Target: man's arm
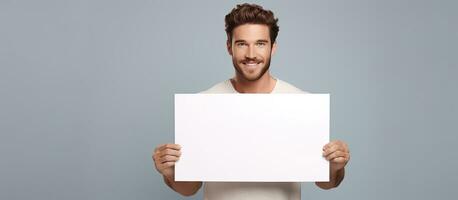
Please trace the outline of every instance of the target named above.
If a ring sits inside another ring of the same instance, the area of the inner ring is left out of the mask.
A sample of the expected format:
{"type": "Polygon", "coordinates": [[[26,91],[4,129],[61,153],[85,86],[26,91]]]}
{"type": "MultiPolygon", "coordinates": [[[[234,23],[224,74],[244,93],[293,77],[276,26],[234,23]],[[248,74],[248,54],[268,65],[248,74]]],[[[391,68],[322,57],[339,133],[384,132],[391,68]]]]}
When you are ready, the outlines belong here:
{"type": "Polygon", "coordinates": [[[163,176],[164,181],[170,188],[179,193],[185,196],[190,196],[195,194],[201,188],[202,184],[202,182],[177,182],[172,179],[174,178],[168,178],[165,176],[163,176]]]}
{"type": "Polygon", "coordinates": [[[350,154],[349,149],[347,144],[342,141],[333,141],[323,146],[323,157],[330,162],[330,182],[314,182],[317,186],[323,189],[329,189],[333,188],[338,187],[343,180],[345,175],[345,167],[348,162],[350,158],[350,154]]]}
{"type": "Polygon", "coordinates": [[[196,193],[202,187],[202,182],[177,182],[174,180],[175,168],[175,164],[179,159],[181,155],[181,147],[176,144],[165,144],[161,145],[154,150],[152,157],[156,168],[159,173],[163,175],[164,182],[172,189],[178,193],[185,196],[190,196],[196,193]]]}
{"type": "Polygon", "coordinates": [[[335,171],[331,171],[330,174],[330,181],[328,182],[315,182],[316,185],[321,188],[327,190],[333,188],[338,187],[340,183],[341,183],[344,178],[345,174],[345,168],[340,169],[342,170],[335,171]]]}

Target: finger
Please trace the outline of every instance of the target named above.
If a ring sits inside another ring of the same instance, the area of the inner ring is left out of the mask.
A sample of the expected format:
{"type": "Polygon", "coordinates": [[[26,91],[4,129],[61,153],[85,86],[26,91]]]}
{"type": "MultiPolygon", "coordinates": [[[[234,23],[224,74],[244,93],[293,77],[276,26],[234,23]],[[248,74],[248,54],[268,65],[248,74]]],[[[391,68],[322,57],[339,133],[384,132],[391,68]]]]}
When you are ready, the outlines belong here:
{"type": "Polygon", "coordinates": [[[348,145],[344,142],[340,140],[334,140],[328,143],[324,146],[323,145],[323,150],[324,150],[332,146],[337,145],[344,147],[346,149],[348,149],[348,145]]]}
{"type": "Polygon", "coordinates": [[[159,162],[160,157],[159,154],[160,156],[159,152],[155,152],[152,157],[155,162],[159,162]]]}
{"type": "Polygon", "coordinates": [[[164,169],[175,166],[175,162],[164,162],[166,163],[161,163],[159,169],[163,170],[164,169]]]}
{"type": "Polygon", "coordinates": [[[327,156],[326,155],[326,160],[331,160],[338,157],[346,157],[346,153],[341,151],[336,151],[332,153],[327,156]]]}
{"type": "Polygon", "coordinates": [[[154,150],[153,155],[159,153],[162,148],[165,148],[163,147],[167,144],[161,144],[157,146],[154,150]]]}
{"type": "Polygon", "coordinates": [[[181,146],[177,144],[164,144],[166,145],[162,145],[159,149],[159,151],[161,151],[165,149],[169,149],[180,150],[181,148],[181,146]]]}
{"type": "Polygon", "coordinates": [[[344,147],[345,151],[345,152],[349,153],[350,151],[348,146],[349,145],[343,142],[344,147]]]}
{"type": "Polygon", "coordinates": [[[165,156],[160,158],[161,163],[170,162],[175,162],[179,160],[179,157],[167,155],[165,156]]]}
{"type": "Polygon", "coordinates": [[[157,146],[153,151],[152,153],[153,159],[155,155],[160,152],[159,149],[162,145],[159,146],[157,146]]]}
{"type": "Polygon", "coordinates": [[[156,155],[157,151],[156,147],[151,154],[153,154],[151,156],[154,160],[154,155],[156,155]]]}
{"type": "Polygon", "coordinates": [[[173,156],[167,155],[163,157],[156,157],[156,162],[158,163],[171,162],[175,162],[179,160],[181,158],[179,157],[173,156]]]}
{"type": "Polygon", "coordinates": [[[166,149],[162,151],[160,151],[158,156],[161,157],[168,155],[177,156],[177,157],[181,156],[181,151],[172,149],[166,149]]]}
{"type": "Polygon", "coordinates": [[[337,141],[336,141],[339,146],[341,146],[344,152],[349,152],[348,145],[344,142],[340,140],[339,140],[337,141]]]}
{"type": "Polygon", "coordinates": [[[160,150],[159,149],[164,145],[159,145],[159,146],[155,148],[152,154],[152,158],[155,159],[157,158],[160,153],[160,150]]]}
{"type": "Polygon", "coordinates": [[[330,159],[331,162],[335,162],[333,161],[339,162],[341,161],[346,163],[350,160],[350,156],[349,154],[344,152],[345,155],[343,156],[337,157],[333,159],[330,159]]]}
{"type": "Polygon", "coordinates": [[[180,157],[181,155],[181,151],[179,151],[171,149],[167,149],[160,151],[156,151],[153,155],[153,157],[152,155],[153,160],[157,160],[162,157],[166,155],[170,155],[180,157]]]}
{"type": "Polygon", "coordinates": [[[159,151],[162,147],[166,145],[167,144],[162,144],[158,145],[155,149],[155,151],[159,151]]]}
{"type": "Polygon", "coordinates": [[[331,160],[330,161],[334,163],[345,163],[346,161],[347,160],[343,157],[338,157],[336,158],[335,158],[331,160]]]}
{"type": "Polygon", "coordinates": [[[323,151],[323,156],[325,156],[325,157],[334,152],[340,150],[342,150],[340,146],[339,145],[335,145],[335,144],[331,146],[330,147],[323,151]]]}
{"type": "Polygon", "coordinates": [[[323,146],[323,151],[327,149],[334,144],[334,141],[332,141],[323,146]]]}

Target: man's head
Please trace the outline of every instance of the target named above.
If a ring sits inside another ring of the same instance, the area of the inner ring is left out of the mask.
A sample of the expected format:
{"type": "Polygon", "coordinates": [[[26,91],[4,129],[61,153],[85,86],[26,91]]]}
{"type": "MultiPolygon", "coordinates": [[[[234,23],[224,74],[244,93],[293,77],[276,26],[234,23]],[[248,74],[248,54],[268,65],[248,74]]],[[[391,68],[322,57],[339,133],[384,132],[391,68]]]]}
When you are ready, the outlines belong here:
{"type": "Polygon", "coordinates": [[[255,81],[261,78],[269,68],[271,57],[275,51],[276,47],[276,43],[275,41],[278,34],[279,28],[277,24],[278,20],[274,16],[273,12],[269,10],[264,10],[261,6],[253,4],[240,4],[225,16],[225,22],[227,37],[227,48],[229,53],[232,57],[233,64],[236,71],[241,77],[248,81],[255,81]]]}

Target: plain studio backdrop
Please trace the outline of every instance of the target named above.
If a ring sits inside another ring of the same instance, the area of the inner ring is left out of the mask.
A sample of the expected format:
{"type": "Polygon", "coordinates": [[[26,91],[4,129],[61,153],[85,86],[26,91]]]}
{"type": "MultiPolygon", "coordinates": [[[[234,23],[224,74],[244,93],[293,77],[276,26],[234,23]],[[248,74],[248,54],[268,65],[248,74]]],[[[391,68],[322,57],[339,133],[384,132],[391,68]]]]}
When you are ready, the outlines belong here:
{"type": "MultiPolygon", "coordinates": [[[[64,199],[68,200],[91,199],[186,199],[168,188],[154,168],[151,157],[153,148],[160,144],[174,141],[173,93],[196,93],[232,76],[234,72],[231,60],[225,49],[224,17],[239,1],[156,1],[140,0],[132,1],[92,0],[76,1],[44,0],[38,1],[0,0],[0,199],[64,199]]],[[[318,1],[276,1],[256,2],[273,11],[279,19],[278,52],[272,59],[271,70],[274,76],[291,83],[304,90],[315,93],[331,93],[331,139],[342,139],[350,145],[351,161],[347,166],[345,179],[339,188],[327,191],[319,189],[311,183],[302,183],[302,199],[448,199],[458,196],[456,185],[458,162],[456,154],[457,145],[458,27],[458,3],[454,1],[413,1],[402,0],[374,1],[370,0],[318,1]]],[[[202,199],[202,191],[189,199],[202,199]]]]}

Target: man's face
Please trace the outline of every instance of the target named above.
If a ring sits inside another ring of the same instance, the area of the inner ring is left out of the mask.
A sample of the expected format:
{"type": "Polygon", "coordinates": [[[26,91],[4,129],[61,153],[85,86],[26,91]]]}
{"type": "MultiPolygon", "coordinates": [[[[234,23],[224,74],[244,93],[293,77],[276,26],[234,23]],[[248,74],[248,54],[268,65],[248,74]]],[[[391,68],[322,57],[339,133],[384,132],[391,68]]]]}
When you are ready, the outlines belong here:
{"type": "Polygon", "coordinates": [[[272,45],[270,39],[269,27],[267,25],[253,24],[245,24],[236,27],[233,31],[231,44],[228,42],[227,46],[229,53],[232,57],[234,67],[239,75],[248,81],[255,81],[261,78],[269,68],[271,56],[275,52],[276,44],[272,45]]]}

